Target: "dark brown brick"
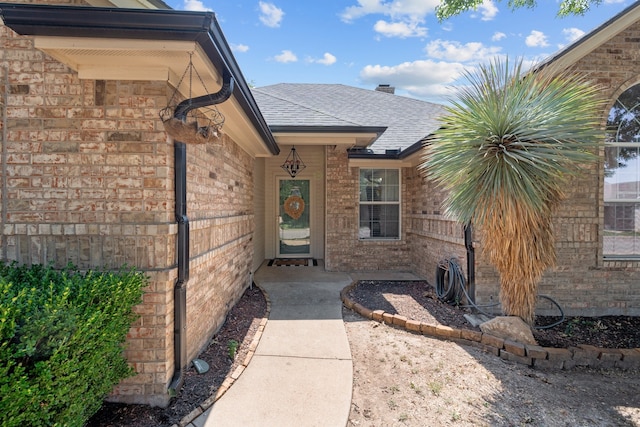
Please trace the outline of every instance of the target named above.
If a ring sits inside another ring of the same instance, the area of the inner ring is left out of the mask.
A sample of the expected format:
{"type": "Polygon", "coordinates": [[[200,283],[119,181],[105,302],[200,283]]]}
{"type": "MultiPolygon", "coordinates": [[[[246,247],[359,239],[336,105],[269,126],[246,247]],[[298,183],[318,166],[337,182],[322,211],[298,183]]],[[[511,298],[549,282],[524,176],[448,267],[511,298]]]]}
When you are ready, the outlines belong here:
{"type": "Polygon", "coordinates": [[[512,354],[517,356],[524,357],[526,356],[526,352],[525,345],[521,343],[509,340],[505,340],[504,343],[504,349],[508,352],[512,354]]]}
{"type": "Polygon", "coordinates": [[[501,349],[503,350],[500,350],[500,356],[502,359],[525,365],[528,366],[532,366],[533,363],[531,358],[529,357],[523,356],[516,354],[510,352],[505,349],[501,349]]]}
{"type": "Polygon", "coordinates": [[[536,345],[534,345],[526,344],[525,347],[527,356],[537,359],[547,359],[547,353],[546,349],[540,346],[536,345]]]}
{"type": "Polygon", "coordinates": [[[461,329],[460,332],[460,338],[476,342],[480,342],[482,338],[482,333],[483,332],[466,329],[461,329]]]}
{"type": "Polygon", "coordinates": [[[619,349],[622,356],[621,360],[616,362],[616,367],[624,369],[635,369],[640,368],[640,349],[619,349]]]}
{"type": "Polygon", "coordinates": [[[600,362],[599,366],[603,368],[612,368],[616,366],[616,363],[622,360],[622,354],[619,350],[615,349],[602,349],[601,353],[599,358],[600,362]]]}
{"type": "Polygon", "coordinates": [[[482,337],[481,343],[498,349],[502,349],[504,346],[504,339],[493,336],[494,335],[483,334],[482,337]]]}
{"type": "Polygon", "coordinates": [[[590,366],[594,367],[599,365],[599,361],[600,349],[592,346],[582,345],[576,347],[571,347],[568,349],[573,354],[572,359],[576,366],[590,366]]]}

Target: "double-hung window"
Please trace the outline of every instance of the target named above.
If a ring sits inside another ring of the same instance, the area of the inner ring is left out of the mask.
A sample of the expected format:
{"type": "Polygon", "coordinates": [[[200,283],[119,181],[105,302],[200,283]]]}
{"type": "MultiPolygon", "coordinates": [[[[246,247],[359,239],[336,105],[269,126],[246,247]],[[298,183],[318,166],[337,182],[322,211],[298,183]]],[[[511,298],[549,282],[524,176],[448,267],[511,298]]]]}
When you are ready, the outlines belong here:
{"type": "Polygon", "coordinates": [[[622,93],[610,111],[608,119],[605,152],[604,189],[604,222],[603,251],[604,257],[640,257],[640,85],[636,85],[622,93]]]}
{"type": "Polygon", "coordinates": [[[400,169],[367,169],[361,168],[360,173],[359,239],[400,239],[400,169]]]}

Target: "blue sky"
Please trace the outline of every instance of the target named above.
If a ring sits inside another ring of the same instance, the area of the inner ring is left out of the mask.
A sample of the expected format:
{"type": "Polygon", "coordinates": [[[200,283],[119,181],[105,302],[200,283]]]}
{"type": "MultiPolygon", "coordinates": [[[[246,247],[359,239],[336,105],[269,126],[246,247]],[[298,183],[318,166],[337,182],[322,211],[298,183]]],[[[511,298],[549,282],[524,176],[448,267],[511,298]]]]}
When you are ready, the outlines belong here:
{"type": "Polygon", "coordinates": [[[558,2],[550,0],[539,0],[537,8],[512,11],[507,7],[507,1],[485,1],[477,11],[469,12],[441,23],[433,16],[438,0],[223,0],[167,0],[170,6],[178,10],[214,11],[247,81],[257,87],[280,83],[337,83],[364,88],[373,89],[379,84],[389,84],[396,87],[396,94],[442,103],[456,84],[461,84],[460,73],[499,55],[534,63],[556,52],[617,14],[633,2],[621,0],[605,0],[582,16],[556,17],[558,2]]]}

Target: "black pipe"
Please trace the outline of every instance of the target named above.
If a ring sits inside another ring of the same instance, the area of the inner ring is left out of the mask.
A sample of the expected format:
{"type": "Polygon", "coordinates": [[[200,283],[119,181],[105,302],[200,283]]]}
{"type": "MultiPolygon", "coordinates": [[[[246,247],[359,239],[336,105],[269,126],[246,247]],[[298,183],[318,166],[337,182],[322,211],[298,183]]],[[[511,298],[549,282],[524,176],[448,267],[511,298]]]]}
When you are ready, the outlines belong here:
{"type": "MultiPolygon", "coordinates": [[[[175,194],[175,214],[178,227],[176,244],[178,277],[174,286],[174,374],[169,386],[169,392],[173,395],[177,394],[184,381],[184,372],[187,359],[186,310],[186,286],[189,279],[189,220],[187,214],[187,166],[186,143],[175,140],[174,146],[175,194]]],[[[175,108],[174,118],[184,121],[191,110],[207,106],[219,104],[227,100],[233,92],[234,80],[230,72],[226,68],[223,74],[223,84],[220,90],[216,93],[189,99],[183,101],[175,108]]]]}
{"type": "Polygon", "coordinates": [[[475,256],[472,237],[472,228],[471,223],[464,226],[464,236],[466,252],[467,264],[467,274],[468,276],[467,281],[469,289],[468,290],[469,295],[472,300],[470,303],[475,303],[475,256]]]}

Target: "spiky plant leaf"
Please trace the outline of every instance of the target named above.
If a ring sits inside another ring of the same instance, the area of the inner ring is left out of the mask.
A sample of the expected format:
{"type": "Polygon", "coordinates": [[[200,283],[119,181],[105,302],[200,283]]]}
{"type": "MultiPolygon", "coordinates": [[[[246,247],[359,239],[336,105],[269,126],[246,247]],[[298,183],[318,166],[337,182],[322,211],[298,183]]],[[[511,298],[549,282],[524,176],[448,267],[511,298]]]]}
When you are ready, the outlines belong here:
{"type": "Polygon", "coordinates": [[[420,166],[427,175],[446,189],[448,195],[444,203],[447,213],[463,223],[472,222],[483,231],[483,246],[501,276],[501,301],[506,314],[519,316],[529,322],[533,322],[538,281],[546,269],[555,264],[555,254],[552,215],[562,199],[569,177],[577,173],[584,164],[596,160],[596,148],[604,139],[600,128],[603,105],[598,96],[598,89],[583,76],[541,68],[536,72],[525,72],[519,60],[511,68],[508,61],[496,60],[466,75],[469,85],[462,88],[446,109],[447,113],[442,119],[442,126],[429,140],[420,166]]]}

